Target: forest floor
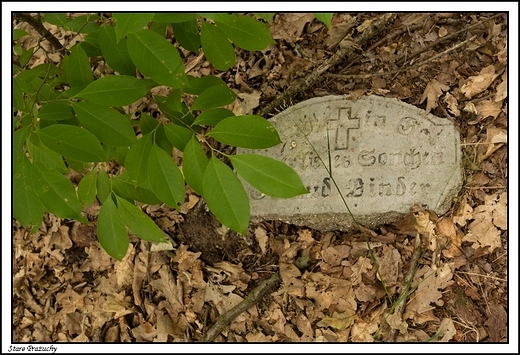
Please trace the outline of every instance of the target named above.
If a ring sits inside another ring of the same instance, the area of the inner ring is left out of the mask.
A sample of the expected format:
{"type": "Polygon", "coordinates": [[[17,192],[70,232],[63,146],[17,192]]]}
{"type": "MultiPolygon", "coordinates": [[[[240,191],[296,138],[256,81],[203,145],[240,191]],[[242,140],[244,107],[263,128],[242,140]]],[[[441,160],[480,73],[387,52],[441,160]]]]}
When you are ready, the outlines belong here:
{"type": "MultiPolygon", "coordinates": [[[[460,131],[463,155],[464,183],[450,210],[441,217],[417,210],[415,216],[423,218],[428,229],[421,232],[439,241],[438,247],[414,257],[418,223],[411,214],[396,223],[371,230],[325,233],[272,220],[250,225],[247,237],[221,239],[219,224],[199,205],[199,197],[189,190],[180,213],[161,205],[142,207],[173,240],[176,249],[159,251],[134,236],[128,255],[120,262],[108,256],[97,241],[95,222],[85,226],[47,214],[43,225],[34,236],[13,220],[14,254],[13,342],[196,342],[204,338],[219,316],[244,300],[261,281],[279,274],[281,282],[274,282],[259,301],[230,321],[213,341],[218,342],[489,342],[508,342],[508,229],[507,216],[508,182],[507,109],[508,27],[506,14],[483,13],[401,14],[335,14],[330,29],[309,14],[277,14],[269,28],[276,42],[260,53],[237,50],[237,65],[221,76],[239,96],[231,108],[235,114],[273,114],[308,98],[327,95],[343,95],[354,100],[364,95],[377,95],[402,100],[455,123],[460,131]],[[320,80],[309,87],[300,84],[338,50],[350,48],[349,53],[319,76],[320,80]],[[268,113],[265,108],[278,97],[282,100],[268,113]],[[411,267],[417,270],[410,284],[406,283],[411,267]],[[359,41],[366,31],[373,31],[364,44],[359,41]],[[363,234],[370,239],[372,258],[363,234]],[[300,88],[286,98],[290,87],[300,88]]],[[[210,64],[199,55],[183,50],[186,63],[193,63],[189,75],[217,74],[210,64]]],[[[96,205],[87,213],[96,215],[96,205]]]]}

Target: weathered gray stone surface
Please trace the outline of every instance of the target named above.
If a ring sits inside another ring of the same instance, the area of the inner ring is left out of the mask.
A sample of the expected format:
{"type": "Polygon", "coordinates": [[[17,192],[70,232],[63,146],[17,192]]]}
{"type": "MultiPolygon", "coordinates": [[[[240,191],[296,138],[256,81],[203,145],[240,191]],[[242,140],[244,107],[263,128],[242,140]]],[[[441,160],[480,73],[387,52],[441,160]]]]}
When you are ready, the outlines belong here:
{"type": "Polygon", "coordinates": [[[411,204],[418,203],[440,214],[446,212],[460,188],[462,179],[460,141],[459,134],[451,121],[428,114],[423,110],[397,100],[373,96],[364,97],[354,102],[347,100],[342,96],[327,96],[307,100],[287,109],[270,120],[277,128],[282,141],[278,146],[265,150],[252,150],[239,149],[238,153],[253,152],[278,159],[293,167],[299,174],[310,193],[290,199],[276,199],[261,194],[246,184],[246,189],[251,198],[251,212],[253,220],[277,220],[324,230],[351,229],[354,225],[339,194],[320,159],[329,167],[329,148],[332,173],[351,211],[359,223],[370,227],[394,221],[398,217],[408,213],[411,204]]]}

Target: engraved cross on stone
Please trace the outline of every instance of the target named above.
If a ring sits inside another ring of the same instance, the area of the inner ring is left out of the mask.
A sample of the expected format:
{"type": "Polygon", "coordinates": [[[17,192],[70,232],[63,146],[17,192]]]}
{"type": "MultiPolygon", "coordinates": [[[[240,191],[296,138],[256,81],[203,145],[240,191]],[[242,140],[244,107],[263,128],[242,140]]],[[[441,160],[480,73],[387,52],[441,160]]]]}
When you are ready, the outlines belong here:
{"type": "Polygon", "coordinates": [[[357,117],[351,117],[351,107],[345,107],[343,108],[338,108],[338,118],[330,118],[327,122],[327,130],[332,132],[332,134],[329,134],[334,143],[334,150],[346,150],[349,148],[349,144],[351,132],[349,131],[360,128],[360,119],[357,117]]]}

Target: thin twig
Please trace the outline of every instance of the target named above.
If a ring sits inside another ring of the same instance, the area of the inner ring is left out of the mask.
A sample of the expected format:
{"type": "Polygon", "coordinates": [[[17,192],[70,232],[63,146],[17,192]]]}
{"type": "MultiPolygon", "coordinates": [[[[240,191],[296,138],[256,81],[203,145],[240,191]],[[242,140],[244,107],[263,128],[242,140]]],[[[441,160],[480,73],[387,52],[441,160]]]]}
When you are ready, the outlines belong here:
{"type": "Polygon", "coordinates": [[[50,32],[43,26],[42,22],[29,14],[25,13],[13,13],[14,18],[25,22],[32,26],[36,31],[51,43],[51,44],[56,50],[61,51],[65,50],[65,49],[58,39],[50,32]]]}
{"type": "MultiPolygon", "coordinates": [[[[401,319],[404,313],[406,303],[408,297],[410,293],[411,286],[422,254],[422,249],[421,247],[423,238],[427,238],[427,237],[417,233],[415,241],[415,249],[413,254],[410,268],[405,279],[405,287],[399,298],[395,303],[399,302],[398,309],[397,307],[396,311],[401,319]]],[[[388,340],[390,342],[395,342],[398,334],[398,329],[393,328],[390,333],[388,340]]]]}
{"type": "Polygon", "coordinates": [[[493,16],[477,22],[473,24],[466,26],[460,30],[441,38],[429,44],[422,47],[418,50],[408,56],[404,54],[400,56],[396,59],[396,65],[401,66],[405,60],[409,60],[414,57],[436,46],[441,43],[456,37],[460,34],[468,31],[473,28],[483,24],[485,22],[493,19],[503,14],[497,14],[493,16]]]}
{"type": "Polygon", "coordinates": [[[415,64],[411,66],[402,68],[397,70],[386,72],[375,73],[367,74],[325,74],[326,78],[327,77],[342,79],[355,78],[359,78],[366,79],[371,77],[393,75],[401,73],[424,65],[438,58],[459,48],[463,46],[477,37],[472,35],[472,37],[456,45],[421,62],[415,64]]]}
{"type": "Polygon", "coordinates": [[[216,338],[224,329],[227,326],[239,315],[260,301],[262,297],[275,287],[280,280],[280,276],[279,273],[275,273],[268,279],[261,281],[256,288],[252,290],[248,296],[236,306],[224,313],[217,318],[216,322],[199,341],[200,342],[210,342],[216,338]]]}
{"type": "MultiPolygon", "coordinates": [[[[355,48],[353,47],[344,47],[346,48],[341,48],[329,58],[326,60],[303,80],[285,90],[282,94],[259,111],[258,115],[265,116],[270,113],[274,112],[276,108],[282,105],[284,101],[288,100],[298,93],[303,92],[312,86],[318,83],[323,78],[323,74],[332,67],[340,63],[347,56],[354,52],[355,48]]],[[[384,14],[359,36],[354,41],[358,46],[362,46],[365,44],[395,19],[397,15],[391,13],[389,14],[384,14]]]]}

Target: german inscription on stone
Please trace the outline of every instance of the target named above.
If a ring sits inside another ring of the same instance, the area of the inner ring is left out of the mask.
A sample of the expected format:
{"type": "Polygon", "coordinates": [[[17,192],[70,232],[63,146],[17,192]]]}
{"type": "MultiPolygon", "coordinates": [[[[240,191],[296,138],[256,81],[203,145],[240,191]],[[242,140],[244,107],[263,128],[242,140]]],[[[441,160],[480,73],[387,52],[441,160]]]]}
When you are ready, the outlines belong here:
{"type": "Polygon", "coordinates": [[[290,199],[278,199],[265,196],[245,184],[251,201],[252,220],[278,220],[323,230],[346,229],[353,227],[353,223],[339,194],[323,163],[332,167],[332,173],[351,211],[359,223],[369,226],[387,223],[408,212],[411,204],[418,203],[440,214],[446,212],[461,186],[460,143],[459,134],[451,121],[428,114],[423,110],[397,100],[373,96],[368,96],[355,101],[350,101],[341,96],[328,96],[311,99],[300,103],[275,116],[270,120],[278,130],[282,143],[275,147],[264,150],[252,150],[239,149],[238,153],[251,153],[262,154],[284,162],[296,170],[310,193],[290,199]]]}

